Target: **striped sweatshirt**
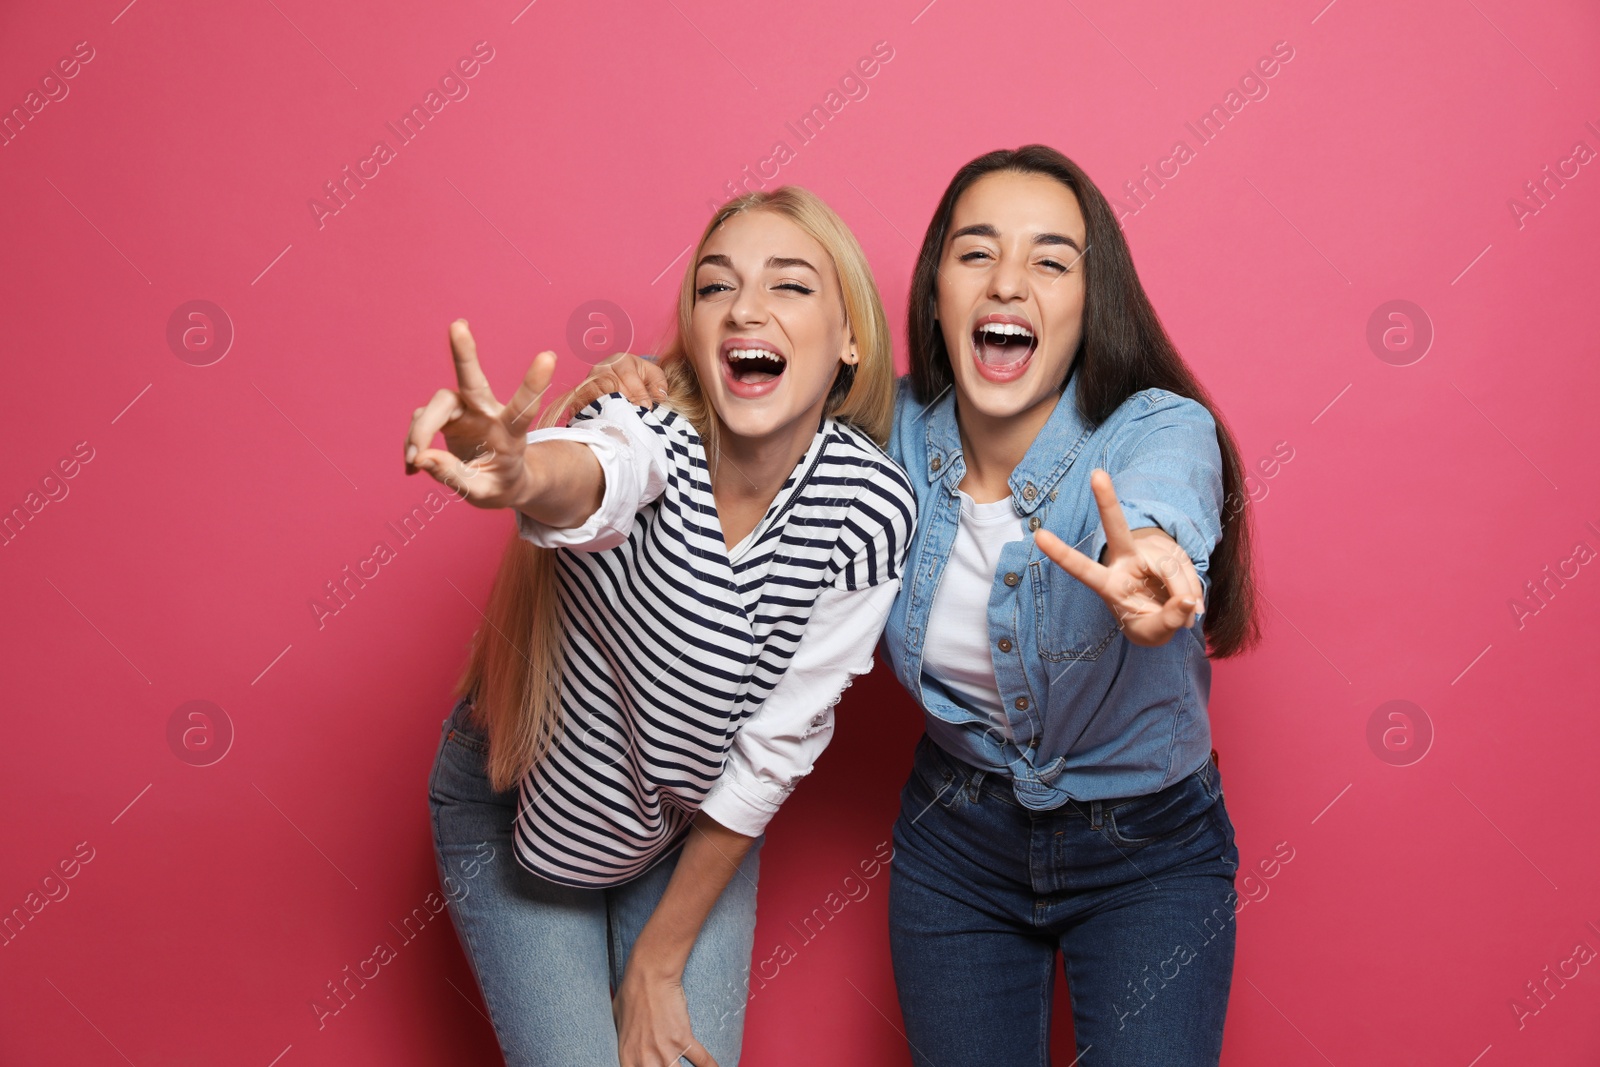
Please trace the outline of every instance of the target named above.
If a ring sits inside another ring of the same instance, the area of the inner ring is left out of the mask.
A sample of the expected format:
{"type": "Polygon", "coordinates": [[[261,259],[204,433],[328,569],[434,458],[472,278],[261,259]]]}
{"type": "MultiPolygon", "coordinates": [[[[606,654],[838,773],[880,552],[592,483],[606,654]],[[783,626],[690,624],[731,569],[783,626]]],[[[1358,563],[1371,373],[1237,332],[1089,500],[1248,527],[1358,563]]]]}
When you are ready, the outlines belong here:
{"type": "Polygon", "coordinates": [[[864,433],[827,417],[752,534],[730,550],[724,543],[701,439],[687,419],[664,406],[647,410],[611,393],[582,409],[567,427],[533,431],[528,440],[577,439],[592,447],[606,476],[602,504],[581,526],[555,529],[516,512],[518,535],[556,551],[563,643],[560,691],[563,730],[549,754],[520,781],[514,839],[519,864],[550,881],[579,886],[613,886],[642,874],[677,844],[698,810],[748,837],[758,835],[831,738],[834,704],[853,677],[867,671],[895,594],[915,515],[915,497],[905,473],[864,433]]]}

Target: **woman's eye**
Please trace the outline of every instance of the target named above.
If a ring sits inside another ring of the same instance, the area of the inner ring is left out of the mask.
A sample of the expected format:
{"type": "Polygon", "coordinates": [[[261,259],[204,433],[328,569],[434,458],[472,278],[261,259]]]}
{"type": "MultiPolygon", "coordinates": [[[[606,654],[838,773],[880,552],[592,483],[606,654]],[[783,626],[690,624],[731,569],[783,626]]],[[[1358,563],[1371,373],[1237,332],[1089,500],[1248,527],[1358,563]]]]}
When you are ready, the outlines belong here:
{"type": "Polygon", "coordinates": [[[799,283],[789,283],[782,283],[775,287],[781,289],[786,289],[808,295],[815,291],[799,283]]]}
{"type": "Polygon", "coordinates": [[[974,250],[963,254],[958,258],[963,262],[970,261],[980,257],[987,258],[987,253],[982,250],[974,250]]]}
{"type": "Polygon", "coordinates": [[[719,291],[723,291],[732,288],[724,283],[711,283],[696,289],[697,296],[703,297],[711,295],[719,291]]]}
{"type": "Polygon", "coordinates": [[[1060,273],[1068,270],[1067,266],[1056,261],[1047,259],[1040,261],[1040,265],[1048,268],[1060,273]]]}

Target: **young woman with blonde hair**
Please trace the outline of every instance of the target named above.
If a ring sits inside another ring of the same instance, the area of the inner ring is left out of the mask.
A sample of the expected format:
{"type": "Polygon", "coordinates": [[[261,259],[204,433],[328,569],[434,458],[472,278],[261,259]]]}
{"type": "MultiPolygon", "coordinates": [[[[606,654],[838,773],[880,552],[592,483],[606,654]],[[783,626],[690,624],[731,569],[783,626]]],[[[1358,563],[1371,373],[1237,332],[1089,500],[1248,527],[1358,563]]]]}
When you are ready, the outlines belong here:
{"type": "Polygon", "coordinates": [[[831,738],[833,704],[854,675],[865,672],[894,595],[914,518],[914,492],[884,451],[895,394],[889,332],[868,264],[848,227],[814,194],[788,187],[741,197],[716,212],[697,245],[680,288],[676,335],[660,360],[669,394],[653,411],[614,394],[588,403],[567,428],[531,428],[554,369],[553,353],[540,353],[507,406],[493,399],[464,320],[450,327],[458,384],[418,410],[407,438],[407,471],[423,469],[478,506],[515,508],[517,533],[506,550],[441,742],[429,790],[438,860],[456,922],[509,1064],[732,1065],[738,1060],[754,925],[757,858],[766,823],[831,738]],[[441,431],[449,450],[429,447],[441,431]]]}

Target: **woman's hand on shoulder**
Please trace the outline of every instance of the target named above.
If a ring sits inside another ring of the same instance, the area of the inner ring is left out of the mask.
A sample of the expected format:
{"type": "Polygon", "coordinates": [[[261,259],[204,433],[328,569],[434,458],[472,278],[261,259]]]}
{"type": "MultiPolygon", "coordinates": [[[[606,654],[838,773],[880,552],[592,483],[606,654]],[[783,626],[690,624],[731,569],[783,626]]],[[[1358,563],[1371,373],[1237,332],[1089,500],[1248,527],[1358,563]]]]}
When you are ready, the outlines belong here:
{"type": "Polygon", "coordinates": [[[556,362],[555,352],[538,353],[508,404],[499,404],[478,362],[475,343],[464,318],[451,323],[449,336],[458,388],[441,388],[427,404],[416,409],[405,440],[405,471],[409,475],[423,470],[468,502],[483,508],[514,507],[536,494],[537,471],[529,465],[527,435],[539,412],[541,401],[550,384],[556,362]],[[445,437],[446,451],[430,447],[436,433],[445,437]]]}
{"type": "Polygon", "coordinates": [[[636,406],[650,407],[667,395],[667,377],[656,362],[628,353],[618,353],[595,365],[588,377],[563,399],[561,417],[567,419],[597,398],[613,393],[620,393],[636,406]]]}
{"type": "Polygon", "coordinates": [[[1188,628],[1203,611],[1203,585],[1187,553],[1162,529],[1150,526],[1131,533],[1107,471],[1096,469],[1091,475],[1091,484],[1107,539],[1104,563],[1089,558],[1045,529],[1035,532],[1035,543],[1051,560],[1096,592],[1116,616],[1125,635],[1135,644],[1148,647],[1164,645],[1179,629],[1188,628]]]}

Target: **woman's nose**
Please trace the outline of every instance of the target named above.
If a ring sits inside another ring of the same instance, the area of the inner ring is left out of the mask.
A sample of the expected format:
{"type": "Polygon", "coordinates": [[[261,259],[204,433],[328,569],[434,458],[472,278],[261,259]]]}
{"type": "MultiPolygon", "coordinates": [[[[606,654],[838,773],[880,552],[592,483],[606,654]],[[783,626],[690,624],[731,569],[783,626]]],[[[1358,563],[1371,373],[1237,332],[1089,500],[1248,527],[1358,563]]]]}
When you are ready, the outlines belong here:
{"type": "Polygon", "coordinates": [[[1026,262],[1020,257],[1003,255],[990,275],[992,297],[1002,300],[1011,300],[1025,298],[1028,294],[1026,268],[1026,262]]]}
{"type": "Polygon", "coordinates": [[[746,287],[739,290],[729,306],[729,322],[736,325],[758,324],[765,321],[766,315],[765,301],[760,291],[746,287]]]}

